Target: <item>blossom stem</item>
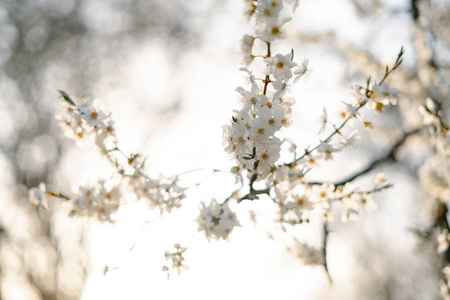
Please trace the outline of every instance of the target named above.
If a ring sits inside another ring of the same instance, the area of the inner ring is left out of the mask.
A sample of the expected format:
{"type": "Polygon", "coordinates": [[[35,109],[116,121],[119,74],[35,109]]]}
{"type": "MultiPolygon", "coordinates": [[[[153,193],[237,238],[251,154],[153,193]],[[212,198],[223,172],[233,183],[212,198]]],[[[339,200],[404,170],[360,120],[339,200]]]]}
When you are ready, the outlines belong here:
{"type": "Polygon", "coordinates": [[[57,191],[55,192],[48,191],[47,194],[49,196],[61,198],[65,200],[72,200],[71,198],[57,191]]]}
{"type": "Polygon", "coordinates": [[[271,188],[270,187],[263,190],[255,190],[252,188],[250,192],[244,196],[238,199],[238,202],[240,202],[247,199],[248,200],[254,200],[258,199],[257,195],[265,194],[269,195],[269,193],[271,188]]]}
{"type": "MultiPolygon", "coordinates": [[[[265,96],[267,92],[267,88],[270,81],[270,76],[268,75],[266,75],[264,82],[264,88],[263,93],[265,96]]],[[[271,45],[268,41],[267,44],[267,54],[266,58],[267,58],[271,57],[271,51],[270,47],[271,45]]]]}

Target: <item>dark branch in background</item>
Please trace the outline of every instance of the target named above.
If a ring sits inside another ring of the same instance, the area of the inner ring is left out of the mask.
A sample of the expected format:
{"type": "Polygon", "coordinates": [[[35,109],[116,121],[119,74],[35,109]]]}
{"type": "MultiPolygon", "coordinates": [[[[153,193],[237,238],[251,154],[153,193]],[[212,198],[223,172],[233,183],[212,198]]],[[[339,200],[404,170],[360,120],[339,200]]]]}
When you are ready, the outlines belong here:
{"type": "MultiPolygon", "coordinates": [[[[436,211],[434,223],[432,227],[435,228],[440,228],[441,230],[442,231],[446,230],[450,233],[450,226],[449,222],[447,218],[447,214],[449,210],[446,203],[445,202],[439,201],[439,205],[436,211]]],[[[449,246],[445,252],[444,259],[444,266],[450,263],[450,248],[449,246]]]]}
{"type": "Polygon", "coordinates": [[[420,0],[411,0],[411,11],[413,18],[414,22],[418,20],[419,16],[418,2],[420,0]]]}
{"type": "MultiPolygon", "coordinates": [[[[418,77],[423,80],[422,87],[425,91],[425,96],[431,98],[437,108],[431,112],[427,106],[424,106],[426,110],[438,118],[443,132],[448,132],[449,126],[442,120],[442,116],[437,112],[442,112],[442,106],[448,98],[448,77],[438,75],[439,71],[446,67],[440,63],[437,54],[436,44],[439,42],[432,26],[426,27],[419,20],[421,17],[428,18],[427,11],[421,11],[421,3],[430,7],[430,3],[419,0],[411,0],[411,10],[412,18],[417,29],[415,33],[417,60],[418,61],[416,71],[429,72],[423,77],[418,77]],[[429,51],[427,52],[420,49],[422,47],[429,51]]],[[[429,239],[435,240],[435,234],[439,234],[445,231],[450,232],[450,224],[447,216],[449,211],[448,205],[440,199],[436,199],[437,207],[434,212],[434,223],[421,235],[429,239]]],[[[445,252],[442,258],[443,268],[450,263],[450,246],[445,252]]],[[[445,274],[441,273],[441,277],[446,283],[445,274]]]]}
{"type": "MultiPolygon", "coordinates": [[[[405,143],[406,139],[410,136],[418,133],[424,129],[423,127],[405,133],[392,147],[390,151],[385,155],[376,160],[371,163],[365,168],[356,173],[348,178],[342,181],[335,183],[335,186],[344,185],[348,182],[351,182],[357,178],[375,169],[379,166],[385,163],[390,162],[396,162],[396,154],[399,148],[405,143]]],[[[327,249],[329,230],[326,221],[323,225],[323,243],[322,247],[323,261],[323,265],[327,275],[330,285],[333,283],[329,272],[327,260],[327,249]]],[[[448,221],[446,217],[448,210],[445,204],[441,204],[446,208],[444,209],[440,209],[439,217],[436,218],[436,222],[440,222],[439,226],[443,228],[444,225],[450,232],[450,227],[448,221]]],[[[446,262],[450,264],[450,248],[446,252],[446,262]]],[[[316,182],[311,182],[308,184],[323,184],[316,182]]],[[[389,187],[390,185],[385,186],[389,187]]]]}
{"type": "Polygon", "coordinates": [[[327,225],[327,224],[326,220],[323,225],[323,246],[322,250],[323,258],[323,265],[327,275],[330,285],[332,285],[332,279],[329,272],[327,260],[327,246],[328,236],[330,232],[327,225]]]}
{"type": "Polygon", "coordinates": [[[407,132],[398,140],[396,144],[392,146],[391,150],[383,156],[370,163],[369,165],[353,175],[339,182],[335,183],[336,186],[340,185],[344,185],[349,182],[351,182],[357,178],[375,169],[381,165],[385,163],[392,162],[396,162],[396,155],[399,148],[405,143],[406,139],[410,136],[418,133],[424,129],[424,126],[411,131],[407,132]]]}

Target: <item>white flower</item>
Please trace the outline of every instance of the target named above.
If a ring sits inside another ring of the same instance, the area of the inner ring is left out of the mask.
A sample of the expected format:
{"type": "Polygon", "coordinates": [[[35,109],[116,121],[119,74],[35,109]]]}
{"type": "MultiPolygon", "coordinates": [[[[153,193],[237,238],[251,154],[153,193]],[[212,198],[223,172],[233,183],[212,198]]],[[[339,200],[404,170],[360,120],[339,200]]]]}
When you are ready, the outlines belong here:
{"type": "Polygon", "coordinates": [[[363,205],[364,209],[368,212],[376,210],[378,206],[377,205],[373,200],[373,198],[372,194],[364,193],[361,200],[363,205]]]}
{"type": "Polygon", "coordinates": [[[170,213],[172,209],[181,207],[181,201],[186,197],[185,192],[186,188],[178,186],[177,182],[177,178],[172,179],[164,178],[161,174],[158,180],[154,179],[147,179],[147,190],[146,197],[147,203],[150,208],[158,207],[161,214],[166,213],[170,213]]]}
{"type": "Polygon", "coordinates": [[[48,210],[48,198],[46,190],[46,187],[44,183],[40,183],[38,187],[32,188],[29,191],[29,199],[32,204],[36,206],[41,206],[48,210]]]}
{"type": "Polygon", "coordinates": [[[71,215],[82,216],[90,215],[93,211],[93,204],[97,196],[97,188],[95,187],[88,187],[80,186],[79,189],[79,194],[75,199],[73,203],[73,208],[71,212],[71,215]]]}
{"type": "Polygon", "coordinates": [[[251,124],[252,130],[253,143],[253,147],[263,148],[267,145],[269,144],[270,139],[269,130],[265,130],[268,125],[269,116],[260,116],[251,124]]]}
{"type": "Polygon", "coordinates": [[[260,173],[264,173],[269,170],[271,166],[273,166],[275,162],[279,159],[281,147],[280,146],[281,142],[277,138],[273,138],[272,140],[271,138],[271,143],[265,148],[257,148],[257,157],[259,161],[258,166],[258,172],[260,173]]]}
{"type": "Polygon", "coordinates": [[[298,220],[299,223],[302,219],[303,213],[307,211],[311,211],[314,207],[314,203],[310,201],[308,195],[306,194],[299,195],[295,194],[292,194],[292,199],[289,200],[285,205],[286,209],[294,212],[299,221],[298,220]]]}
{"type": "Polygon", "coordinates": [[[286,175],[285,168],[281,167],[274,167],[270,169],[270,172],[265,181],[268,186],[275,186],[283,181],[284,181],[286,175]]]}
{"type": "Polygon", "coordinates": [[[249,153],[251,153],[251,144],[249,141],[249,134],[250,134],[248,130],[246,130],[244,122],[236,118],[236,122],[231,125],[227,125],[223,126],[224,134],[224,141],[226,145],[225,150],[231,154],[233,154],[235,159],[239,161],[245,156],[249,153]]]}
{"type": "Polygon", "coordinates": [[[279,78],[271,82],[275,90],[275,92],[272,97],[272,99],[278,99],[284,96],[284,95],[288,90],[289,86],[286,80],[279,78]]]}
{"type": "Polygon", "coordinates": [[[95,143],[98,148],[100,152],[105,154],[107,151],[112,149],[116,147],[117,143],[117,138],[115,134],[114,123],[114,121],[110,119],[107,124],[105,124],[106,127],[99,130],[97,134],[95,136],[95,143]]]}
{"type": "Polygon", "coordinates": [[[349,135],[350,136],[346,138],[342,136],[343,139],[339,145],[340,148],[343,149],[352,149],[356,148],[357,144],[357,140],[361,139],[360,138],[360,136],[358,134],[357,130],[355,130],[349,135]]]}
{"type": "Polygon", "coordinates": [[[376,175],[375,182],[375,186],[380,186],[386,182],[387,182],[388,179],[385,173],[379,173],[376,175]]]}
{"type": "Polygon", "coordinates": [[[89,126],[94,127],[92,128],[99,127],[105,128],[106,126],[105,122],[108,117],[103,110],[103,104],[98,100],[91,99],[78,106],[78,108],[81,114],[81,118],[85,120],[89,126]]]}
{"type": "Polygon", "coordinates": [[[317,149],[318,152],[324,155],[324,159],[327,160],[333,159],[333,153],[341,151],[337,148],[336,148],[332,145],[325,142],[321,142],[317,149]]]}
{"type": "Polygon", "coordinates": [[[286,124],[288,124],[288,122],[283,122],[283,120],[286,120],[285,117],[286,114],[284,110],[280,108],[276,108],[273,112],[272,116],[268,120],[268,126],[265,128],[269,129],[269,134],[274,135],[280,128],[286,124]]]}
{"type": "Polygon", "coordinates": [[[335,192],[334,194],[335,189],[335,185],[330,183],[324,183],[320,185],[316,185],[312,186],[312,194],[316,200],[317,203],[321,203],[326,206],[328,205],[329,200],[333,199],[335,196],[335,192]]]}
{"type": "Polygon", "coordinates": [[[438,115],[438,110],[436,106],[436,105],[431,98],[427,98],[426,100],[426,104],[424,105],[419,106],[418,111],[419,109],[419,113],[423,116],[423,123],[426,125],[441,126],[440,121],[438,115]]]}
{"type": "Polygon", "coordinates": [[[341,218],[341,222],[345,223],[350,220],[353,221],[357,219],[358,215],[358,211],[350,207],[346,207],[345,211],[342,213],[341,218]]]}
{"type": "Polygon", "coordinates": [[[263,73],[267,75],[273,74],[276,79],[289,79],[292,77],[292,73],[291,68],[297,65],[296,63],[291,60],[293,54],[288,54],[284,55],[278,54],[276,56],[267,58],[265,60],[267,66],[263,73]]]}
{"type": "Polygon", "coordinates": [[[295,83],[304,75],[308,72],[308,64],[309,60],[305,58],[303,61],[301,66],[294,71],[294,74],[297,75],[294,80],[294,84],[295,83]]]}
{"type": "Polygon", "coordinates": [[[344,105],[345,106],[344,111],[342,114],[343,117],[346,118],[349,116],[354,117],[358,117],[359,115],[357,108],[358,108],[357,106],[344,102],[342,102],[344,105]]]}
{"type": "Polygon", "coordinates": [[[281,0],[260,0],[260,4],[258,7],[258,18],[259,20],[263,20],[265,18],[274,18],[278,17],[278,15],[282,8],[283,4],[281,0]]]}
{"type": "Polygon", "coordinates": [[[207,207],[204,202],[201,203],[200,214],[196,221],[197,221],[199,225],[198,230],[204,232],[208,240],[214,239],[217,240],[221,239],[225,240],[229,240],[229,235],[235,226],[241,226],[236,217],[235,213],[231,212],[227,204],[228,203],[222,204],[218,203],[214,198],[207,207]]]}
{"type": "Polygon", "coordinates": [[[372,89],[372,93],[371,98],[375,99],[379,101],[381,100],[385,100],[386,101],[381,101],[384,105],[391,104],[395,105],[397,102],[398,95],[401,91],[399,89],[395,88],[391,88],[387,83],[384,82],[380,84],[375,84],[372,89]]]}
{"type": "Polygon", "coordinates": [[[251,0],[244,0],[244,5],[243,14],[245,18],[249,21],[255,12],[257,8],[256,4],[255,6],[255,1],[251,0]]]}
{"type": "Polygon", "coordinates": [[[267,18],[262,21],[258,22],[256,26],[256,34],[260,36],[262,40],[268,42],[272,42],[276,39],[280,39],[285,37],[285,33],[281,29],[283,25],[289,21],[291,19],[267,18]]]}
{"type": "MultiPolygon", "coordinates": [[[[185,269],[185,270],[189,269],[189,266],[184,264],[183,261],[186,259],[183,257],[183,253],[188,249],[185,247],[181,247],[180,244],[173,244],[177,251],[173,252],[165,251],[165,257],[167,261],[171,260],[172,262],[172,269],[177,270],[177,274],[181,276],[181,268],[185,269]]],[[[168,272],[171,270],[165,264],[162,268],[163,272],[168,272]]],[[[168,275],[168,279],[170,275],[170,273],[169,272],[168,275]]]]}
{"type": "Polygon", "coordinates": [[[323,112],[321,116],[319,117],[318,121],[321,126],[320,131],[319,129],[319,134],[323,133],[325,129],[325,127],[328,121],[327,118],[327,112],[325,107],[323,107],[323,112]]]}
{"type": "Polygon", "coordinates": [[[241,41],[241,48],[242,62],[244,66],[247,66],[251,64],[253,59],[252,52],[252,50],[254,42],[254,37],[249,35],[245,35],[241,41]]]}

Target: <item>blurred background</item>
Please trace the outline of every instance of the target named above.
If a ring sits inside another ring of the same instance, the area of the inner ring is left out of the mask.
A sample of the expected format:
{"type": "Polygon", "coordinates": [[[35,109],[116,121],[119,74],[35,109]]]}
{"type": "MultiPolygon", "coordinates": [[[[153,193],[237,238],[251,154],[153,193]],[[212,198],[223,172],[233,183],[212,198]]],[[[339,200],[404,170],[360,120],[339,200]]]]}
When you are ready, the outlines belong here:
{"type": "MultiPolygon", "coordinates": [[[[323,232],[314,223],[285,233],[278,231],[273,223],[275,208],[271,201],[257,201],[233,206],[243,225],[232,233],[231,242],[209,242],[195,231],[199,200],[223,199],[231,193],[234,180],[231,176],[196,171],[185,178],[186,185],[202,184],[189,190],[183,208],[166,217],[158,217],[139,205],[124,207],[115,224],[97,224],[91,221],[67,217],[67,207],[53,202],[49,211],[34,207],[28,200],[28,189],[44,182],[52,189],[69,193],[77,191],[79,185],[93,183],[110,171],[95,152],[78,147],[63,135],[55,119],[58,109],[58,90],[64,90],[74,97],[102,98],[115,121],[119,143],[125,152],[148,154],[147,167],[152,175],[172,175],[198,168],[229,170],[233,164],[223,150],[221,126],[228,123],[233,109],[239,104],[235,87],[245,83],[240,67],[239,42],[243,35],[252,33],[251,26],[242,18],[242,1],[196,0],[0,0],[0,167],[0,299],[133,299],[194,297],[198,299],[258,298],[265,299],[438,299],[443,260],[429,243],[418,243],[417,232],[426,231],[433,223],[433,206],[418,182],[417,171],[432,151],[421,136],[409,137],[380,167],[354,182],[362,187],[370,188],[377,171],[384,171],[395,187],[376,195],[377,211],[361,215],[356,222],[342,224],[338,221],[330,225],[328,256],[332,288],[322,267],[302,266],[301,261],[286,250],[295,238],[320,247],[323,232]],[[168,280],[161,270],[165,263],[164,252],[172,249],[175,242],[188,247],[185,257],[190,269],[168,280]],[[248,220],[248,210],[256,211],[257,225],[248,220]]],[[[319,127],[317,119],[325,105],[329,114],[340,109],[343,101],[351,102],[350,83],[363,85],[367,76],[380,80],[387,64],[392,65],[402,45],[406,50],[403,66],[387,80],[390,85],[403,90],[399,106],[390,107],[381,117],[367,111],[366,118],[374,124],[374,131],[368,132],[355,123],[350,125],[361,130],[360,148],[337,155],[334,162],[323,164],[313,175],[314,179],[337,182],[350,176],[390,151],[403,134],[421,123],[417,108],[429,96],[449,108],[450,22],[450,2],[445,0],[302,0],[287,29],[287,39],[274,45],[273,53],[288,53],[294,48],[296,62],[308,57],[311,73],[290,90],[296,101],[293,116],[294,125],[285,132],[301,149],[317,143],[319,127]]]]}

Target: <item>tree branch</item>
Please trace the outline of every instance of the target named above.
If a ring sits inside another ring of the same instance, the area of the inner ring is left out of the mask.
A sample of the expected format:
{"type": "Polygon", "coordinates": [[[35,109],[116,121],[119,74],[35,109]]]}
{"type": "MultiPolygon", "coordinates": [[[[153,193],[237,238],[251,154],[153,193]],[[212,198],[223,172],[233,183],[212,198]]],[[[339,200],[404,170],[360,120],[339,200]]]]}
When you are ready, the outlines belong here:
{"type": "Polygon", "coordinates": [[[333,283],[329,272],[327,260],[327,245],[329,232],[328,227],[326,221],[324,221],[323,228],[323,246],[322,250],[323,258],[323,265],[327,275],[330,285],[333,283]]]}
{"type": "Polygon", "coordinates": [[[381,165],[390,161],[396,161],[396,154],[398,149],[405,143],[406,139],[410,136],[418,133],[426,127],[421,127],[405,133],[397,142],[396,144],[392,146],[391,150],[383,156],[370,163],[370,164],[358,172],[339,182],[335,183],[336,186],[340,185],[344,185],[349,182],[351,182],[361,176],[375,169],[381,165]]]}

